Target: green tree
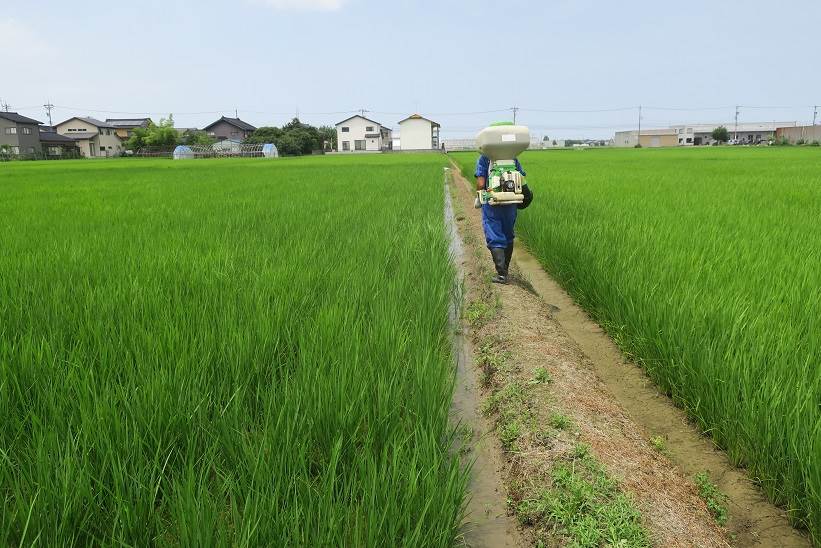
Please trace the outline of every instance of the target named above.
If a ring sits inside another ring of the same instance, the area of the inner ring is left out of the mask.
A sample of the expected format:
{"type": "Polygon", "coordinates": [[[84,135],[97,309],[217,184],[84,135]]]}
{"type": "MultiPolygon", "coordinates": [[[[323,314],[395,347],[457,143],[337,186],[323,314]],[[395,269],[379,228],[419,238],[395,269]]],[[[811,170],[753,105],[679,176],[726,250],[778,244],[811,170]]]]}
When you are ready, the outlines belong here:
{"type": "Polygon", "coordinates": [[[276,127],[260,127],[253,132],[249,137],[245,139],[245,143],[252,144],[261,144],[272,143],[276,144],[277,140],[281,138],[283,134],[283,130],[276,127]]]}
{"type": "Polygon", "coordinates": [[[149,121],[148,127],[144,128],[139,127],[134,129],[132,135],[125,143],[125,148],[129,150],[137,150],[148,147],[155,148],[174,148],[178,143],[179,135],[174,128],[173,115],[169,115],[168,119],[162,118],[157,125],[149,121]]]}
{"type": "Polygon", "coordinates": [[[729,141],[729,133],[726,127],[720,126],[713,130],[711,135],[714,140],[721,143],[729,141]]]}
{"type": "Polygon", "coordinates": [[[320,139],[323,146],[323,150],[328,151],[336,150],[337,144],[337,132],[335,127],[329,126],[320,126],[318,129],[320,139]]]}
{"type": "Polygon", "coordinates": [[[208,147],[212,146],[216,142],[215,138],[208,136],[206,132],[197,130],[199,131],[187,131],[179,137],[179,144],[186,145],[196,145],[208,147]]]}
{"type": "Polygon", "coordinates": [[[297,155],[310,154],[316,150],[322,150],[325,138],[320,130],[313,126],[305,124],[295,118],[281,128],[273,127],[261,127],[254,131],[244,142],[251,144],[258,144],[271,143],[275,144],[280,155],[297,155]]]}

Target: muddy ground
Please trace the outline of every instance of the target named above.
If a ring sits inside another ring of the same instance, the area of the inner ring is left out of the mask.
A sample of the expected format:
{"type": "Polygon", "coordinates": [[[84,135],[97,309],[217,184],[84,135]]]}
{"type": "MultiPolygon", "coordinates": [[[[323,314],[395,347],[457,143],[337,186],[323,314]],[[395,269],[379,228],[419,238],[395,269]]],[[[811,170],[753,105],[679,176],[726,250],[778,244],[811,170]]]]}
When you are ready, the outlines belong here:
{"type": "Polygon", "coordinates": [[[491,262],[482,236],[480,211],[473,209],[473,191],[456,168],[450,170],[454,254],[464,281],[464,303],[489,302],[496,308],[495,325],[504,325],[509,342],[504,349],[521,383],[530,383],[539,368],[547,369],[553,382],[529,388],[529,411],[538,423],[549,424],[551,415],[559,412],[571,418],[575,428],[544,445],[532,434],[523,436],[514,452],[503,450],[493,422],[479,411],[492,390],[481,383],[481,373],[476,364],[476,346],[487,334],[488,326],[472,326],[464,319],[456,339],[459,360],[454,408],[456,417],[474,432],[471,456],[475,461],[463,542],[467,546],[530,546],[539,538],[561,545],[561,539],[522,525],[513,517],[513,503],[526,491],[539,489],[564,447],[579,442],[589,445],[593,455],[636,503],[654,546],[809,546],[808,539],[790,526],[784,512],[768,503],[753,482],[693,427],[671,401],[657,390],[638,367],[628,362],[612,341],[543,270],[536,259],[517,241],[512,266],[512,283],[504,286],[488,284],[491,262]],[[729,519],[725,528],[719,526],[698,494],[693,476],[707,470],[720,489],[729,496],[729,519]],[[652,437],[665,440],[662,450],[650,443],[652,437]]]}

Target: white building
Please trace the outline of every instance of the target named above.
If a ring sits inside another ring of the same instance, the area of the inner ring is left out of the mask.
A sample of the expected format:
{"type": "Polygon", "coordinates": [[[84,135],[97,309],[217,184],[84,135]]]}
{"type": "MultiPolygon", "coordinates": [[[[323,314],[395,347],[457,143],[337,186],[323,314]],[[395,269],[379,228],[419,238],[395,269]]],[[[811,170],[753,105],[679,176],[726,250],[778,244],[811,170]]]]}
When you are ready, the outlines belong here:
{"type": "Polygon", "coordinates": [[[472,138],[458,138],[454,139],[447,139],[442,141],[446,152],[455,151],[477,151],[476,140],[472,138]]]}
{"type": "Polygon", "coordinates": [[[73,117],[55,126],[56,133],[66,136],[74,140],[79,148],[81,155],[89,158],[117,156],[122,153],[122,141],[117,135],[115,126],[90,117],[73,117]]]}
{"type": "Polygon", "coordinates": [[[794,127],[799,124],[792,122],[748,122],[735,124],[735,122],[708,124],[685,124],[669,126],[677,133],[679,145],[684,146],[710,145],[714,143],[712,136],[713,130],[721,126],[727,128],[730,140],[736,139],[742,144],[757,144],[774,140],[777,127],[794,127]]]}
{"type": "Polygon", "coordinates": [[[670,128],[660,128],[654,129],[646,128],[641,130],[641,136],[637,130],[616,131],[613,141],[615,147],[634,147],[639,144],[643,147],[648,147],[652,148],[661,147],[671,147],[677,145],[677,130],[670,128]]]}
{"type": "Polygon", "coordinates": [[[355,115],[336,124],[338,152],[379,152],[392,149],[392,129],[383,126],[379,123],[359,115],[355,115]]]}
{"type": "Polygon", "coordinates": [[[399,122],[400,132],[400,144],[402,150],[438,150],[440,146],[439,131],[440,133],[440,124],[429,119],[425,118],[418,114],[414,114],[399,122]]]}

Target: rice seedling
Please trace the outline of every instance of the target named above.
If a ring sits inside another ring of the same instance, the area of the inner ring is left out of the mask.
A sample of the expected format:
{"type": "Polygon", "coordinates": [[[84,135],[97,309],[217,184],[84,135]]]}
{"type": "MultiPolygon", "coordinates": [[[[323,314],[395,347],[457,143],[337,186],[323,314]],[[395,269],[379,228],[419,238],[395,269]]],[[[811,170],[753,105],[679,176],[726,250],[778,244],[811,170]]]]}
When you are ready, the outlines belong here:
{"type": "MultiPolygon", "coordinates": [[[[737,464],[746,466],[775,503],[785,506],[796,523],[809,529],[816,542],[821,542],[821,348],[821,155],[812,149],[704,148],[664,150],[611,150],[528,152],[521,159],[537,199],[518,221],[517,231],[545,267],[701,426],[737,464]]],[[[472,175],[476,154],[456,155],[467,175],[472,175]]]]}
{"type": "Polygon", "coordinates": [[[466,474],[449,450],[452,431],[447,421],[453,382],[447,316],[454,279],[442,222],[442,158],[433,154],[402,157],[179,162],[135,161],[24,163],[0,166],[0,524],[0,545],[90,545],[379,546],[450,546],[457,537],[465,493],[466,474]]]}

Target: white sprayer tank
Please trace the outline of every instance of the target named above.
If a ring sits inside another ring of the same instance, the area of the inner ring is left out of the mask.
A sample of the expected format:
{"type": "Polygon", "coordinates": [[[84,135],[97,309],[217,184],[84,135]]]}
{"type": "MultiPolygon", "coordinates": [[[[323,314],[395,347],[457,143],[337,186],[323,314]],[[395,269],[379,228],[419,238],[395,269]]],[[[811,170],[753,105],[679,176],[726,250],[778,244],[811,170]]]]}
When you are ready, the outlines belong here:
{"type": "Polygon", "coordinates": [[[529,130],[526,126],[507,124],[490,126],[482,130],[478,135],[476,140],[479,151],[486,156],[492,161],[507,160],[512,160],[522,152],[528,148],[530,144],[530,137],[529,130]]]}

